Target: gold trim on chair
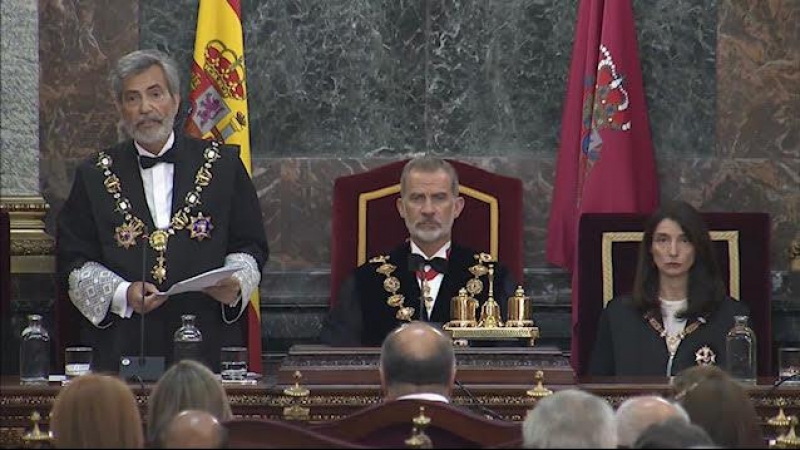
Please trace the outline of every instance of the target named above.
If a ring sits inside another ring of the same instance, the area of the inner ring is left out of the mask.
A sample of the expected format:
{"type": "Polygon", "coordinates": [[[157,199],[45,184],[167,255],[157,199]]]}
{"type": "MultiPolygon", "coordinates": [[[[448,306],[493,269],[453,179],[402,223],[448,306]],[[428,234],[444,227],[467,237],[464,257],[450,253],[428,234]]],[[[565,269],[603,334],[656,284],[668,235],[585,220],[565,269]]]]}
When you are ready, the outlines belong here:
{"type": "MultiPolygon", "coordinates": [[[[602,237],[601,252],[601,258],[603,285],[603,307],[614,297],[613,274],[612,244],[618,242],[642,242],[644,232],[604,232],[602,237]]],[[[740,300],[740,267],[739,244],[739,232],[735,230],[729,231],[710,231],[709,234],[712,241],[726,241],[728,246],[729,290],[729,295],[736,300],[740,300]]]]}
{"type": "MultiPolygon", "coordinates": [[[[359,195],[358,218],[358,232],[357,265],[359,266],[365,263],[367,259],[367,202],[400,192],[400,183],[391,186],[368,192],[363,193],[359,195]]],[[[497,198],[467,186],[461,185],[459,191],[461,195],[466,195],[489,205],[490,211],[490,253],[495,260],[498,260],[499,250],[499,206],[497,198]]]]}

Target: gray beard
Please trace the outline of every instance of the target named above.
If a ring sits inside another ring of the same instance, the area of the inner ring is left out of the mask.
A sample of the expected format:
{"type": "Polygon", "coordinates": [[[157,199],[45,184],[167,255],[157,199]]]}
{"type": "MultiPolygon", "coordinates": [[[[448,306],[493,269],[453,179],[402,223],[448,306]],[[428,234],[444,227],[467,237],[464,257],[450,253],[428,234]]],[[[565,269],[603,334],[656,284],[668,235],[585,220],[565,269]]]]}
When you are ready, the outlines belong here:
{"type": "Polygon", "coordinates": [[[126,132],[137,142],[145,145],[156,144],[160,142],[164,142],[168,139],[170,134],[173,130],[175,119],[174,117],[165,119],[159,128],[154,131],[145,133],[137,131],[136,127],[126,124],[125,127],[126,132]]]}

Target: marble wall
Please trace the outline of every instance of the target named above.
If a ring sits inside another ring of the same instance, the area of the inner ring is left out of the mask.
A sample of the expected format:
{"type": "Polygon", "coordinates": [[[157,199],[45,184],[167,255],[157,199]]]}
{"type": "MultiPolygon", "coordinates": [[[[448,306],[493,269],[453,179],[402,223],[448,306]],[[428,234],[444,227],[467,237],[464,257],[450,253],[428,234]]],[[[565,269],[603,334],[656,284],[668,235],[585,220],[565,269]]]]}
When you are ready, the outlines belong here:
{"type": "MultiPolygon", "coordinates": [[[[534,296],[539,325],[554,344],[569,347],[569,275],[545,262],[544,247],[563,96],[575,24],[577,0],[243,0],[254,172],[272,252],[262,284],[264,335],[268,352],[280,353],[290,342],[313,342],[326,306],[328,287],[331,194],[333,179],[422,151],[455,158],[524,180],[526,289],[534,296]]],[[[788,272],[788,242],[800,236],[800,41],[797,27],[800,5],[797,1],[722,0],[701,5],[687,0],[635,0],[634,4],[643,72],[663,199],[684,198],[707,211],[766,211],[772,215],[771,264],[775,275],[776,335],[784,340],[799,337],[800,281],[788,272]]],[[[188,70],[194,41],[196,0],[114,2],[110,0],[65,1],[39,0],[39,42],[41,60],[39,146],[41,192],[52,207],[48,229],[68,192],[76,162],[116,140],[116,114],[106,90],[105,77],[111,61],[134,48],[156,47],[170,52],[188,70]]]]}

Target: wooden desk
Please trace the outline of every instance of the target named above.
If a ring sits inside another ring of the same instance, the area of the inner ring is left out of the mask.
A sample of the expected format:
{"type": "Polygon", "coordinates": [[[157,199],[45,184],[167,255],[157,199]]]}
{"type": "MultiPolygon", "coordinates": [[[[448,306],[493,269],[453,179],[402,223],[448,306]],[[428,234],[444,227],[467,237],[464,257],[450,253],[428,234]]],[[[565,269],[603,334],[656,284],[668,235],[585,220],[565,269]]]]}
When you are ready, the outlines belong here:
{"type": "MultiPolygon", "coordinates": [[[[284,408],[295,405],[296,399],[285,394],[283,390],[294,384],[293,372],[300,369],[304,377],[302,383],[311,393],[296,404],[308,410],[308,422],[321,422],[341,418],[359,409],[379,403],[382,399],[377,373],[378,349],[329,349],[317,347],[297,347],[286,357],[274,376],[267,377],[262,383],[250,386],[226,386],[234,415],[246,417],[284,418],[284,408]]],[[[570,388],[580,388],[603,397],[615,407],[631,396],[650,394],[669,395],[671,391],[666,379],[644,380],[618,379],[574,380],[564,365],[567,359],[544,349],[534,353],[533,348],[494,349],[458,349],[458,377],[469,392],[455,388],[452,403],[475,409],[488,408],[509,421],[522,421],[527,411],[535,406],[537,400],[525,393],[534,386],[534,372],[542,369],[545,373],[544,386],[555,391],[570,388]]],[[[47,417],[61,385],[56,383],[38,386],[22,386],[16,378],[2,378],[0,382],[0,447],[20,447],[25,432],[31,429],[30,414],[37,410],[43,417],[43,430],[49,430],[47,417]]],[[[766,426],[766,419],[777,414],[779,402],[785,402],[784,409],[787,415],[800,415],[800,386],[782,386],[773,390],[774,379],[762,379],[759,385],[746,388],[765,427],[765,436],[774,436],[774,430],[766,426]]],[[[144,418],[149,394],[152,385],[132,385],[144,418]]]]}

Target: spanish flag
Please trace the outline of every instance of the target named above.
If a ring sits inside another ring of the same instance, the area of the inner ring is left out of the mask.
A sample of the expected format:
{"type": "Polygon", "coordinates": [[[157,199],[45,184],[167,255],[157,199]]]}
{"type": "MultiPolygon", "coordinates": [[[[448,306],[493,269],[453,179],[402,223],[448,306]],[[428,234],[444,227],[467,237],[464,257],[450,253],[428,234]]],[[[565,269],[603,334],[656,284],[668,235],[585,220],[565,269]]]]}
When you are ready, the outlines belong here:
{"type": "MultiPolygon", "coordinates": [[[[249,138],[249,127],[243,33],[240,0],[200,0],[194,54],[191,71],[189,100],[191,104],[191,112],[186,124],[186,132],[191,135],[239,146],[241,158],[247,170],[251,172],[251,156],[249,138]]],[[[258,373],[262,372],[261,353],[260,304],[259,293],[256,289],[250,300],[247,313],[247,341],[249,352],[248,370],[258,373]]]]}

